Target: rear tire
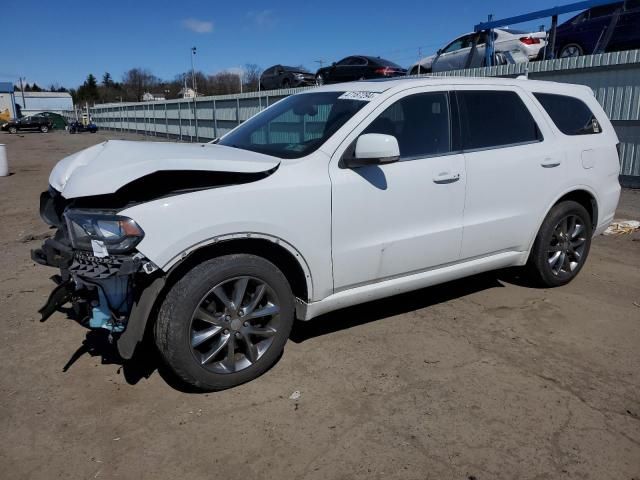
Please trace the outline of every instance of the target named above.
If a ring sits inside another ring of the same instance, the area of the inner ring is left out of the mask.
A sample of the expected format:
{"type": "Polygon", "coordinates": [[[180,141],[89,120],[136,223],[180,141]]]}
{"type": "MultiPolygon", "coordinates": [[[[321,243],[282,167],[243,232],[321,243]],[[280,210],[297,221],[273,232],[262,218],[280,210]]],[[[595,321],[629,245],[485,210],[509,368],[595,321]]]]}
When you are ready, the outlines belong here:
{"type": "Polygon", "coordinates": [[[289,336],[294,319],[294,298],[287,280],[282,272],[272,263],[260,257],[244,254],[233,254],[206,261],[192,269],[171,288],[160,308],[154,332],[156,344],[165,362],[180,380],[200,390],[207,391],[223,390],[252,380],[261,375],[277,361],[289,336]]]}
{"type": "Polygon", "coordinates": [[[316,76],[316,84],[317,86],[321,86],[325,84],[325,80],[323,76],[323,75],[320,74],[316,76]]]}
{"type": "Polygon", "coordinates": [[[48,133],[49,129],[49,127],[45,125],[41,125],[43,126],[40,126],[40,131],[43,133],[48,133]]]}
{"type": "Polygon", "coordinates": [[[559,54],[559,58],[571,58],[578,57],[584,55],[584,49],[579,45],[574,43],[572,44],[568,44],[562,47],[559,54]]]}
{"type": "Polygon", "coordinates": [[[590,216],[586,209],[578,203],[573,201],[564,201],[554,206],[548,214],[541,227],[534,243],[528,262],[528,267],[534,279],[544,287],[555,287],[567,284],[577,275],[584,265],[589,253],[592,235],[592,225],[590,216]]]}

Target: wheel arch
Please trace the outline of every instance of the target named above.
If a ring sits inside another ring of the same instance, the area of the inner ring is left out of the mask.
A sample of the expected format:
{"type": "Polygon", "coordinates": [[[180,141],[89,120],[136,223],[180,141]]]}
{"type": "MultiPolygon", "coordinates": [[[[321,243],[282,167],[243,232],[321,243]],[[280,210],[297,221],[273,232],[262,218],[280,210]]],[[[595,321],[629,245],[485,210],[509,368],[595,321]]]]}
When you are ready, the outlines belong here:
{"type": "Polygon", "coordinates": [[[259,256],[274,263],[284,274],[289,281],[293,292],[296,297],[306,302],[312,297],[313,287],[311,272],[307,262],[299,251],[289,243],[277,237],[269,235],[254,233],[238,233],[221,236],[194,246],[186,250],[176,257],[165,267],[167,283],[170,284],[196,265],[210,259],[224,255],[241,253],[259,256]]]}
{"type": "Polygon", "coordinates": [[[598,217],[598,204],[597,197],[593,191],[588,187],[583,185],[579,185],[559,195],[548,205],[543,214],[537,223],[537,227],[533,236],[530,242],[528,251],[530,256],[531,249],[538,235],[543,222],[553,207],[561,202],[569,200],[575,201],[585,207],[590,216],[593,231],[597,227],[598,217]]]}
{"type": "Polygon", "coordinates": [[[295,297],[306,304],[312,297],[313,283],[309,267],[303,256],[292,245],[277,237],[253,233],[225,235],[194,246],[186,250],[172,260],[164,269],[164,276],[157,273],[154,281],[139,293],[140,297],[135,303],[130,314],[127,327],[117,342],[118,351],[123,358],[128,359],[132,358],[136,348],[153,327],[160,306],[171,287],[190,270],[204,261],[225,255],[241,253],[259,256],[273,263],[281,270],[289,282],[295,297]]]}

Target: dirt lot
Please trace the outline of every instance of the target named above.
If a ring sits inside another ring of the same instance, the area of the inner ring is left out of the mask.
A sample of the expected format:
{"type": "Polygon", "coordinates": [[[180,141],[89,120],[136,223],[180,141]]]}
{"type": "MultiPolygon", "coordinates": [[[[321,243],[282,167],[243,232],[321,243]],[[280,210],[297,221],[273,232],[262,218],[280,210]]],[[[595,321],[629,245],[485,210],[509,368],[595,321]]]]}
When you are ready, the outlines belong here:
{"type": "MultiPolygon", "coordinates": [[[[49,169],[63,156],[117,134],[52,134],[1,135],[0,142],[7,144],[12,176],[0,179],[0,322],[2,373],[0,380],[0,477],[7,479],[155,478],[384,479],[640,479],[640,236],[600,237],[594,241],[589,262],[573,284],[554,290],[532,289],[510,271],[488,274],[338,312],[297,326],[281,360],[263,377],[244,386],[212,395],[185,392],[159,373],[154,355],[121,365],[101,335],[90,334],[58,313],[41,325],[36,310],[46,300],[53,270],[33,264],[28,254],[48,231],[38,217],[38,194],[46,188],[49,169]],[[294,390],[301,393],[299,400],[289,399],[294,390]]],[[[624,192],[619,217],[640,218],[640,192],[624,192]]]]}

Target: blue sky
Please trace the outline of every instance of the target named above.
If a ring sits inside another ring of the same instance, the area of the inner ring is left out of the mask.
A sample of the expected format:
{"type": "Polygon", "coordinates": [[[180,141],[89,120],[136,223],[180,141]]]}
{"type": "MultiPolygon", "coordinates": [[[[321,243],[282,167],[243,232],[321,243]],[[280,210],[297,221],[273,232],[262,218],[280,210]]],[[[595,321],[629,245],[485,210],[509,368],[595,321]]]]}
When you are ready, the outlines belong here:
{"type": "MultiPolygon", "coordinates": [[[[3,21],[4,47],[0,56],[0,81],[16,81],[20,75],[45,87],[53,83],[75,88],[91,72],[99,78],[107,70],[118,81],[125,70],[135,67],[149,68],[158,77],[169,79],[190,68],[190,47],[197,46],[196,68],[208,73],[237,68],[247,63],[255,63],[264,68],[274,64],[301,64],[314,71],[318,66],[314,61],[320,59],[330,63],[350,54],[380,55],[406,67],[417,60],[419,47],[425,55],[432,53],[449,40],[472,29],[475,24],[486,19],[489,12],[500,18],[566,3],[559,0],[539,0],[533,3],[493,0],[479,2],[376,0],[350,2],[329,0],[306,2],[245,0],[240,2],[137,0],[103,2],[94,0],[42,1],[10,1],[2,6],[3,16],[11,21],[3,21]]],[[[528,25],[536,30],[546,19],[528,25]]]]}

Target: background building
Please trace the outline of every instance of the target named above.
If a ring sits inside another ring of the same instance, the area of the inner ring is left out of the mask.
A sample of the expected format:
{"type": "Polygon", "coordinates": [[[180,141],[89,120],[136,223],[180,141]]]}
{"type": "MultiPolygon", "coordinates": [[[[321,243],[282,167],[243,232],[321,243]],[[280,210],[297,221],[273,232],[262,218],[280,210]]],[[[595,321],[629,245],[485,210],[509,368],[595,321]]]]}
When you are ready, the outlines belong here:
{"type": "Polygon", "coordinates": [[[8,82],[0,82],[0,122],[8,121],[10,119],[15,118],[17,114],[15,106],[14,92],[14,88],[12,83],[8,82]]]}
{"type": "Polygon", "coordinates": [[[65,92],[27,92],[15,91],[15,101],[21,108],[21,112],[23,116],[31,115],[43,112],[51,112],[60,114],[73,110],[73,101],[71,95],[65,92]]]}

